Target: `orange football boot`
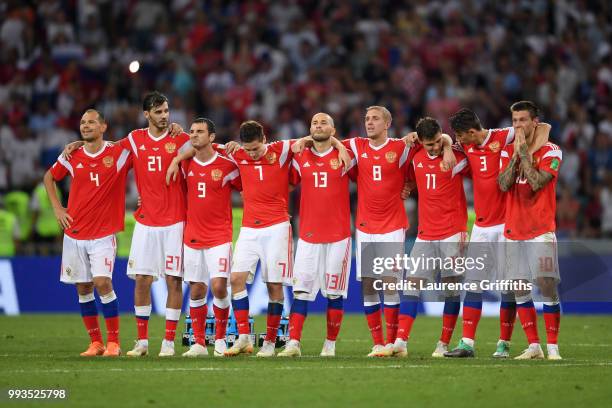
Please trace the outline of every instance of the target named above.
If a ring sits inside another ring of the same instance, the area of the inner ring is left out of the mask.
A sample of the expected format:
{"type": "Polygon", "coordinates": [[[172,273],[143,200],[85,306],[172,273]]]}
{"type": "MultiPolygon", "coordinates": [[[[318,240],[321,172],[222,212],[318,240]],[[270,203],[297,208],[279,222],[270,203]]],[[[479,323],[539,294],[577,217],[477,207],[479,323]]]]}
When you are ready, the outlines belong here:
{"type": "Polygon", "coordinates": [[[105,352],[105,348],[103,344],[103,343],[96,341],[91,343],[90,344],[87,350],[79,354],[84,357],[92,357],[96,356],[101,355],[105,352]]]}
{"type": "Polygon", "coordinates": [[[115,342],[108,342],[106,348],[106,349],[102,355],[104,356],[102,357],[117,357],[121,355],[121,350],[119,344],[115,342]]]}

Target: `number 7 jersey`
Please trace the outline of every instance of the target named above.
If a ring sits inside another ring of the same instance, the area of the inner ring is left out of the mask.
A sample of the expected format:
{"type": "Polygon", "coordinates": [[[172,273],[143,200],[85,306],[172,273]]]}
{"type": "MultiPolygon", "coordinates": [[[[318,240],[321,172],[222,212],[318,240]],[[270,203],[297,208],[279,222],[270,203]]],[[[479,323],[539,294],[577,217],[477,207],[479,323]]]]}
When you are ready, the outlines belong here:
{"type": "Polygon", "coordinates": [[[228,155],[238,167],[242,181],[243,192],[244,212],[242,226],[252,228],[263,228],[289,220],[288,207],[289,177],[290,164],[293,157],[290,147],[293,142],[289,140],[270,143],[266,145],[266,150],[260,159],[254,160],[242,149],[228,155]]]}
{"type": "Polygon", "coordinates": [[[58,181],[70,174],[73,180],[70,189],[67,212],[73,219],[72,225],[63,232],[70,237],[79,240],[89,240],[101,238],[123,230],[124,224],[126,177],[132,162],[130,152],[119,146],[104,141],[101,150],[94,154],[90,154],[82,146],[74,152],[69,161],[60,156],[57,161],[49,170],[54,179],[58,181]]]}

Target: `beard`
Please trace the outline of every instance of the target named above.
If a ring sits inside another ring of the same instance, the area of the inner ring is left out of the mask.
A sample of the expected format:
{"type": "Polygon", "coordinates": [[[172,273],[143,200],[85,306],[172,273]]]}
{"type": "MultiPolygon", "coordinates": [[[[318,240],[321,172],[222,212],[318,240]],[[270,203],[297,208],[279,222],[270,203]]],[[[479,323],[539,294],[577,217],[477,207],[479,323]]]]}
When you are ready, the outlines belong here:
{"type": "Polygon", "coordinates": [[[331,134],[325,133],[313,133],[312,135],[312,139],[319,142],[326,141],[330,139],[331,138],[331,134]]]}

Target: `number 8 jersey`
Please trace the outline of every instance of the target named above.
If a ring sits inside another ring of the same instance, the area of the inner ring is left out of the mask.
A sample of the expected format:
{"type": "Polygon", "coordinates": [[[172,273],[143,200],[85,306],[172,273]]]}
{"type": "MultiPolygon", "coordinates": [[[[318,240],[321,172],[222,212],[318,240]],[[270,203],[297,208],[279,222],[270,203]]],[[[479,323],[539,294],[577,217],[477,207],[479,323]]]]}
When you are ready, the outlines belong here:
{"type": "Polygon", "coordinates": [[[70,174],[73,180],[70,189],[67,210],[73,221],[70,227],[64,231],[69,237],[80,240],[91,240],[101,238],[123,230],[124,222],[126,178],[129,169],[132,165],[131,153],[118,145],[103,142],[103,146],[99,152],[90,155],[83,146],[73,152],[70,161],[60,156],[50,170],[51,174],[56,181],[62,180],[66,175],[70,174]]]}
{"type": "Polygon", "coordinates": [[[357,179],[358,197],[358,206],[355,224],[357,229],[368,234],[382,234],[401,229],[407,229],[408,222],[401,194],[406,178],[407,172],[406,168],[411,150],[401,139],[388,139],[380,146],[371,145],[369,139],[360,137],[342,141],[344,145],[351,149],[357,160],[358,175],[357,179]]]}

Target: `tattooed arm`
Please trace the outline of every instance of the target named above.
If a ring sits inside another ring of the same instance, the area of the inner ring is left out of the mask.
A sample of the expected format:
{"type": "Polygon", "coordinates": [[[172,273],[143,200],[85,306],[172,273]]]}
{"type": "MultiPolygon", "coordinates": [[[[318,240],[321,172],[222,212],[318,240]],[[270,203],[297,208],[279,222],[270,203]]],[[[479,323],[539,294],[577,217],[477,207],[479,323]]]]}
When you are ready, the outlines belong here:
{"type": "Polygon", "coordinates": [[[517,163],[519,159],[517,155],[514,154],[505,170],[501,171],[498,176],[498,182],[500,189],[504,192],[508,191],[515,181],[517,174],[517,163]]]}
{"type": "Polygon", "coordinates": [[[522,144],[519,150],[520,168],[523,176],[524,176],[534,192],[538,191],[553,179],[553,175],[545,171],[539,170],[533,167],[531,154],[529,152],[526,144],[522,144]]]}

